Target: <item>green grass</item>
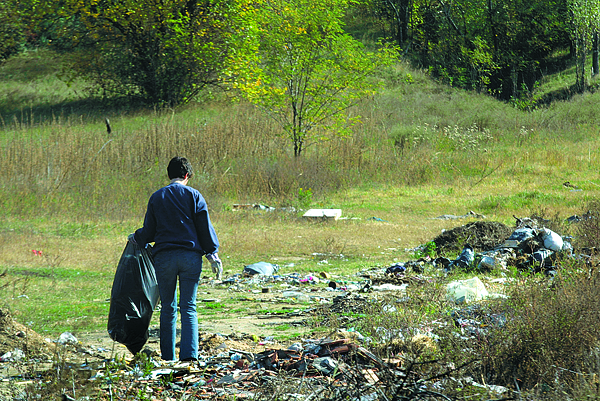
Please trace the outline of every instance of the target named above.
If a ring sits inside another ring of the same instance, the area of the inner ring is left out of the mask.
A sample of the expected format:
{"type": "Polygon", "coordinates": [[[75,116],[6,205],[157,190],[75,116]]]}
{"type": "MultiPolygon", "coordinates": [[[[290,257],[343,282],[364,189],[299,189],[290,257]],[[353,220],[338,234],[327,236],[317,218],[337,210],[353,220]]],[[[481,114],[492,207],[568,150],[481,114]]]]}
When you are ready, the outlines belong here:
{"type": "MultiPolygon", "coordinates": [[[[426,74],[402,63],[382,73],[388,84],[386,90],[351,111],[361,114],[363,123],[355,127],[351,137],[312,144],[301,159],[294,159],[289,141],[279,137],[280,128],[254,108],[242,103],[231,103],[225,97],[172,110],[148,110],[110,106],[85,98],[81,82],[67,88],[58,78],[59,70],[46,61],[55,56],[41,51],[21,55],[0,67],[0,113],[4,122],[0,127],[0,144],[5,155],[0,161],[0,268],[9,268],[10,279],[23,283],[17,269],[32,270],[51,276],[30,276],[26,295],[50,300],[34,306],[3,288],[2,298],[22,321],[33,321],[37,329],[54,333],[69,327],[102,328],[107,306],[103,301],[109,297],[112,277],[127,235],[141,225],[149,194],[166,183],[165,165],[174,154],[187,154],[197,170],[191,184],[205,194],[220,241],[226,274],[240,273],[246,264],[263,261],[281,264],[280,274],[328,272],[334,276],[349,276],[360,270],[384,266],[413,257],[412,248],[465,221],[441,221],[433,218],[443,214],[463,215],[470,210],[486,215],[488,219],[514,224],[513,215],[522,216],[540,210],[566,217],[577,213],[600,194],[600,171],[597,104],[600,94],[586,94],[527,113],[488,97],[441,86],[430,80],[426,74]],[[341,208],[347,220],[313,224],[302,219],[302,210],[294,213],[233,212],[233,203],[259,203],[277,207],[302,207],[341,208]],[[485,129],[492,138],[463,149],[460,142],[479,135],[485,129]],[[110,137],[105,132],[103,117],[110,118],[113,131],[110,137]],[[574,193],[562,185],[567,180],[583,190],[574,193]],[[79,297],[60,299],[60,288],[79,297]],[[299,196],[300,188],[311,188],[311,196],[299,196]],[[79,310],[85,309],[87,318],[74,321],[79,310]],[[45,257],[35,259],[31,250],[43,250],[45,257]],[[78,305],[70,315],[61,305],[78,305]],[[456,133],[458,139],[448,139],[448,130],[456,133]],[[74,283],[90,291],[78,290],[74,283]]],[[[217,305],[203,305],[203,313],[239,313],[240,308],[228,299],[217,305]]],[[[546,78],[556,80],[547,90],[574,79],[568,70],[546,78]]]]}
{"type": "Polygon", "coordinates": [[[3,305],[13,311],[14,318],[41,334],[52,338],[65,331],[74,332],[82,330],[102,330],[106,328],[106,317],[108,316],[110,292],[113,277],[107,274],[60,268],[6,268],[7,275],[2,278],[3,305]]]}

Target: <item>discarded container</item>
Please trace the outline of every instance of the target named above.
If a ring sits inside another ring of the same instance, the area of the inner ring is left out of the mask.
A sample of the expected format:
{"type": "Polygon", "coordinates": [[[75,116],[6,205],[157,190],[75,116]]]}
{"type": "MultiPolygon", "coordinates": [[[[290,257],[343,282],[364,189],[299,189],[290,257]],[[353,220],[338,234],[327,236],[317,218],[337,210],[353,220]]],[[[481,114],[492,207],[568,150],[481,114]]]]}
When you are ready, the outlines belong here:
{"type": "Polygon", "coordinates": [[[258,262],[253,264],[245,266],[242,273],[249,275],[272,275],[279,270],[279,267],[280,266],[265,262],[258,262]]]}
{"type": "Polygon", "coordinates": [[[469,302],[481,300],[489,296],[489,294],[485,286],[477,276],[470,279],[454,281],[450,283],[446,286],[447,293],[447,297],[457,303],[469,302]]]}
{"type": "Polygon", "coordinates": [[[551,250],[556,251],[561,251],[564,243],[562,237],[558,234],[546,228],[542,229],[542,238],[544,243],[544,247],[551,250]]]}
{"type": "Polygon", "coordinates": [[[330,277],[329,273],[324,271],[321,271],[319,274],[320,277],[325,279],[329,279],[330,277]]]}

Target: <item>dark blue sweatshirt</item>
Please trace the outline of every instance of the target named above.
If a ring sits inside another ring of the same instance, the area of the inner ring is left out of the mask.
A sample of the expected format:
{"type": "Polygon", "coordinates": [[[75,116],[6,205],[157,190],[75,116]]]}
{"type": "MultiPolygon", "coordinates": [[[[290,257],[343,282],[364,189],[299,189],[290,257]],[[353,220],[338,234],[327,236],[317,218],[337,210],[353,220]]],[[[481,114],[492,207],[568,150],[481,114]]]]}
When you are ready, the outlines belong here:
{"type": "Polygon", "coordinates": [[[215,231],[210,221],[206,201],[198,190],[182,184],[178,182],[174,182],[158,190],[152,194],[149,200],[143,227],[135,231],[135,241],[139,244],[155,243],[152,251],[154,255],[163,250],[184,249],[196,251],[203,255],[211,255],[218,252],[219,244],[215,231]]]}

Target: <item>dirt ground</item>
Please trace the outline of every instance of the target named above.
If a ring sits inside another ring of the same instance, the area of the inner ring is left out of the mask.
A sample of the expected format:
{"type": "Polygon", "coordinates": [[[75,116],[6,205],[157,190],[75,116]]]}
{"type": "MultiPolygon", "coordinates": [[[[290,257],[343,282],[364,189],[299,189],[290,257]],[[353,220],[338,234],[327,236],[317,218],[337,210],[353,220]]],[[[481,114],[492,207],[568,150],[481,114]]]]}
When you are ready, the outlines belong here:
{"type": "MultiPolygon", "coordinates": [[[[281,327],[287,325],[294,328],[296,333],[304,331],[309,334],[305,323],[306,315],[302,315],[302,310],[307,308],[306,304],[301,305],[284,299],[280,291],[264,293],[242,295],[255,305],[259,304],[260,310],[290,310],[288,314],[260,315],[251,313],[225,317],[211,318],[201,318],[199,325],[201,336],[201,349],[206,352],[213,351],[219,347],[257,352],[274,345],[267,337],[282,335],[281,327]]],[[[435,239],[438,252],[459,251],[466,242],[470,244],[478,251],[492,248],[500,243],[510,235],[513,229],[501,223],[478,221],[446,231],[435,239]]],[[[56,339],[47,339],[23,325],[14,321],[9,312],[0,309],[0,356],[21,349],[29,358],[50,359],[57,351],[56,339]]],[[[96,358],[110,358],[116,355],[130,355],[124,346],[113,341],[105,330],[97,332],[77,333],[78,344],[69,345],[75,359],[96,358]]],[[[325,284],[311,288],[310,295],[315,306],[320,302],[329,302],[339,292],[333,292],[325,284]]],[[[199,295],[198,306],[200,310],[204,303],[231,296],[226,287],[220,289],[214,288],[199,295]]],[[[146,345],[149,351],[154,352],[158,355],[159,345],[157,321],[157,312],[150,328],[150,337],[146,345]]],[[[245,304],[240,301],[240,308],[245,304]]],[[[199,317],[204,315],[199,311],[199,317]]]]}
{"type": "MultiPolygon", "coordinates": [[[[282,334],[281,326],[291,326],[296,333],[305,329],[302,322],[307,316],[264,315],[250,314],[216,318],[204,317],[199,313],[200,350],[210,354],[218,348],[237,349],[252,352],[261,352],[267,347],[272,347],[276,344],[268,338],[282,334]]],[[[14,358],[15,350],[22,350],[27,357],[39,360],[50,360],[63,348],[58,338],[45,337],[15,321],[7,310],[0,309],[0,356],[12,353],[14,358]]],[[[131,356],[126,347],[112,340],[105,329],[100,331],[75,333],[78,344],[67,344],[65,349],[69,350],[69,358],[75,361],[89,358],[110,359],[116,356],[131,356]]],[[[262,304],[261,308],[268,308],[267,303],[280,310],[298,311],[307,307],[275,300],[281,295],[277,293],[257,294],[251,302],[262,304]]],[[[159,311],[154,314],[145,349],[155,355],[159,355],[159,333],[157,320],[159,311]]],[[[229,296],[225,287],[221,289],[211,289],[210,294],[211,298],[199,298],[198,309],[203,308],[203,301],[208,301],[229,296]]],[[[326,295],[332,297],[331,292],[326,295]]],[[[246,298],[251,299],[251,294],[246,298]]]]}
{"type": "Polygon", "coordinates": [[[514,227],[510,227],[500,222],[495,222],[477,221],[448,230],[436,237],[433,241],[436,245],[436,249],[439,255],[446,252],[458,252],[462,250],[464,245],[468,244],[472,246],[475,252],[487,251],[501,244],[514,231],[514,227]]]}

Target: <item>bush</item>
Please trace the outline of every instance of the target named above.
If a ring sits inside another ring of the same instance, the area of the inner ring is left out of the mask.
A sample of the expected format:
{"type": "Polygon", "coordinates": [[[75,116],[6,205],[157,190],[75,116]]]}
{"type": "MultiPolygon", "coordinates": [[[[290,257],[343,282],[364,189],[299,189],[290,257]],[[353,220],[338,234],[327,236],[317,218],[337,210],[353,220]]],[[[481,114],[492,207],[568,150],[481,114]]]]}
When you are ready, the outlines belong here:
{"type": "Polygon", "coordinates": [[[589,277],[579,269],[580,265],[576,263],[569,266],[563,265],[557,276],[551,281],[532,279],[522,282],[511,291],[509,300],[502,303],[506,320],[505,326],[494,328],[487,337],[479,343],[479,351],[482,356],[482,374],[489,383],[530,389],[539,386],[556,390],[572,390],[578,375],[582,373],[589,354],[593,350],[600,335],[600,315],[596,312],[600,307],[600,293],[597,289],[600,282],[600,273],[589,277]],[[556,388],[559,382],[561,389],[556,388]]]}

